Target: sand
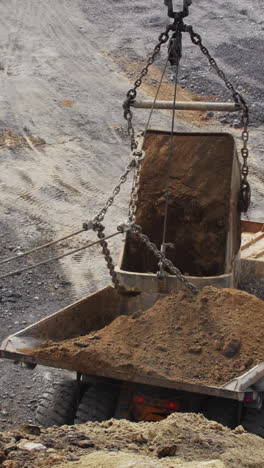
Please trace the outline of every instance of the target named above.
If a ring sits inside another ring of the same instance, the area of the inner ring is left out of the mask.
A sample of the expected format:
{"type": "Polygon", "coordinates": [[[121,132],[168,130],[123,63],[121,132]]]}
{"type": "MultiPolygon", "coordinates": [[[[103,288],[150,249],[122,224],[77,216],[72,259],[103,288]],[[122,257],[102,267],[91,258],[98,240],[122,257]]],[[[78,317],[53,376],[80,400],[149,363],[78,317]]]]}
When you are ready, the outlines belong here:
{"type": "Polygon", "coordinates": [[[98,331],[74,338],[57,342],[48,341],[38,348],[23,351],[43,359],[64,360],[83,371],[104,375],[106,368],[109,374],[120,372],[132,377],[141,376],[163,378],[172,381],[180,381],[205,385],[221,386],[264,360],[264,302],[252,295],[235,289],[219,289],[210,286],[205,288],[195,297],[184,291],[161,297],[151,309],[134,316],[119,316],[109,325],[98,331]]]}
{"type": "Polygon", "coordinates": [[[232,431],[213,421],[208,421],[203,415],[175,413],[162,422],[146,423],[134,423],[124,420],[111,420],[100,423],[88,423],[78,426],[65,426],[46,429],[39,429],[34,426],[24,426],[5,433],[0,433],[0,458],[3,468],[34,468],[41,467],[49,468],[55,466],[62,467],[67,466],[71,467],[80,466],[128,468],[134,466],[144,468],[178,467],[183,468],[195,467],[220,468],[260,468],[264,467],[263,457],[264,445],[263,439],[246,433],[241,426],[232,431]],[[28,442],[43,445],[42,451],[32,450],[28,452],[25,448],[28,442]]]}

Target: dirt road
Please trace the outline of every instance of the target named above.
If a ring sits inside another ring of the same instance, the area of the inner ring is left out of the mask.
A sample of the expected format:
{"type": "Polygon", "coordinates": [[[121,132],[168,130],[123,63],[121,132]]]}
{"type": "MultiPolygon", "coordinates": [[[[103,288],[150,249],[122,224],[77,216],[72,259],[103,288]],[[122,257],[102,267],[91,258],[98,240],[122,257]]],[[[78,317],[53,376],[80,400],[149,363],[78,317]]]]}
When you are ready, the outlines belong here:
{"type": "MultiPolygon", "coordinates": [[[[167,22],[166,10],[161,0],[144,1],[48,0],[37,2],[30,0],[2,0],[0,7],[0,80],[1,98],[0,121],[0,145],[1,173],[0,180],[1,258],[77,229],[98,212],[128,160],[129,153],[121,105],[135,72],[152,49],[160,32],[167,22]]],[[[251,179],[253,187],[253,204],[248,216],[252,219],[261,219],[263,210],[264,150],[261,140],[264,124],[263,41],[264,25],[262,0],[256,1],[251,7],[246,0],[220,1],[194,0],[189,21],[204,37],[204,42],[250,103],[252,112],[251,160],[251,179]]],[[[1,325],[1,338],[44,316],[85,293],[96,290],[109,282],[107,271],[99,249],[95,247],[91,252],[65,259],[60,264],[2,282],[1,325]]],[[[24,370],[15,370],[10,363],[1,362],[0,391],[1,400],[0,423],[4,425],[30,417],[36,396],[41,386],[42,370],[26,375],[24,370]],[[22,391],[21,402],[13,408],[13,402],[22,391]],[[30,392],[32,403],[26,400],[27,386],[31,386],[30,392]],[[32,374],[37,382],[32,382],[32,374]]],[[[198,50],[186,38],[180,80],[181,88],[192,92],[194,96],[228,97],[221,83],[207,67],[198,50]]],[[[106,220],[108,233],[112,232],[117,222],[124,220],[126,216],[129,189],[128,185],[122,191],[106,220]]],[[[225,129],[239,135],[238,122],[234,116],[211,116],[205,122],[206,128],[219,127],[221,119],[225,129]]],[[[168,114],[156,112],[152,126],[167,128],[170,120],[168,114]]],[[[93,239],[94,235],[83,235],[63,244],[63,248],[79,246],[86,238],[93,239]]],[[[177,124],[178,129],[192,129],[192,123],[183,117],[177,124]]],[[[139,111],[136,118],[136,127],[140,130],[147,116],[139,111]]],[[[144,87],[143,95],[152,95],[156,78],[144,87]]],[[[119,243],[113,242],[115,259],[119,243]]],[[[158,66],[164,63],[165,53],[158,61],[158,66]]],[[[43,375],[49,380],[49,373],[43,375]]]]}

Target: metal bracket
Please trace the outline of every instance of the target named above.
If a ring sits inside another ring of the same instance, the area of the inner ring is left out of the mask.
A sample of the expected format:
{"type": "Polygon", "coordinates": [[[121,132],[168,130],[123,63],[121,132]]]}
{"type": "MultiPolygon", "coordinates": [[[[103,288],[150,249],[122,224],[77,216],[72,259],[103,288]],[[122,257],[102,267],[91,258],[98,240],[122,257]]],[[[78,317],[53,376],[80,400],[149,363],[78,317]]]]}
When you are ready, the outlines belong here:
{"type": "MultiPolygon", "coordinates": [[[[163,262],[162,259],[159,263],[158,261],[159,272],[158,270],[157,275],[158,279],[164,279],[164,277],[166,274],[166,273],[163,266],[163,262]]],[[[175,245],[172,243],[162,243],[161,248],[162,249],[160,249],[163,254],[166,255],[166,248],[175,249],[175,245]]]]}
{"type": "Polygon", "coordinates": [[[94,220],[89,220],[88,222],[84,222],[82,228],[83,226],[83,228],[85,231],[92,230],[94,226],[94,220]]]}
{"type": "Polygon", "coordinates": [[[189,12],[189,7],[192,3],[192,0],[183,0],[183,10],[178,12],[174,12],[173,4],[173,0],[164,0],[164,4],[168,7],[168,15],[170,18],[179,19],[188,16],[189,12]]]}
{"type": "Polygon", "coordinates": [[[181,58],[182,56],[182,34],[180,30],[177,30],[177,32],[175,32],[170,40],[168,47],[169,63],[170,61],[171,66],[177,65],[178,67],[181,58]]]}

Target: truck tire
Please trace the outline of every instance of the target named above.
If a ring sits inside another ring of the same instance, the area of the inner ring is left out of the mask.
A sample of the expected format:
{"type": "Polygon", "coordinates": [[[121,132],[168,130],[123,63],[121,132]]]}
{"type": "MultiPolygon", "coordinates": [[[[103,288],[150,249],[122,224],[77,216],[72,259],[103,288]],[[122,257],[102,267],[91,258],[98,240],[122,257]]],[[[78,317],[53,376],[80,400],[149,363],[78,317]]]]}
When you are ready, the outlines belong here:
{"type": "Polygon", "coordinates": [[[94,422],[101,422],[109,419],[114,416],[116,403],[118,395],[118,391],[115,387],[111,385],[99,384],[94,384],[85,391],[79,404],[74,422],[74,424],[81,424],[89,421],[94,422]]]}
{"type": "Polygon", "coordinates": [[[204,413],[207,419],[212,420],[218,422],[224,426],[234,429],[237,425],[238,411],[238,407],[237,402],[221,398],[214,398],[216,397],[208,399],[206,411],[204,413]]]}
{"type": "Polygon", "coordinates": [[[35,420],[36,424],[46,427],[68,425],[73,424],[79,397],[81,383],[73,380],[66,380],[58,383],[54,383],[53,386],[44,393],[38,405],[35,416],[35,420]]]}
{"type": "Polygon", "coordinates": [[[240,425],[241,424],[244,428],[244,429],[250,433],[257,435],[263,438],[264,438],[264,407],[262,406],[260,410],[252,408],[244,408],[242,417],[240,425]]]}

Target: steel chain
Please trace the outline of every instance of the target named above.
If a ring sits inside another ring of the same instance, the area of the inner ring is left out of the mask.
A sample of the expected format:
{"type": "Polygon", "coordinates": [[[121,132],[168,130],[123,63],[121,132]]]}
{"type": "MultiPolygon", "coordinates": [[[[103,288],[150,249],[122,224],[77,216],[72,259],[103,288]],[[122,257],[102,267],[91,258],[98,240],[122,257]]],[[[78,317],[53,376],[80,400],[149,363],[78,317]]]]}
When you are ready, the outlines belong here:
{"type": "Polygon", "coordinates": [[[129,214],[128,219],[131,224],[135,221],[136,210],[137,208],[138,194],[140,182],[141,164],[142,161],[144,157],[144,151],[142,150],[140,151],[135,153],[135,166],[134,164],[135,170],[133,180],[133,182],[131,192],[131,197],[129,207],[129,214]]]}
{"type": "MultiPolygon", "coordinates": [[[[113,283],[118,290],[122,289],[119,283],[115,270],[115,266],[103,232],[105,228],[102,224],[102,222],[108,209],[113,203],[115,198],[119,193],[121,189],[122,184],[126,182],[129,174],[135,167],[138,172],[140,166],[140,162],[143,156],[143,151],[139,152],[132,152],[132,159],[127,166],[125,172],[121,176],[118,184],[113,190],[112,195],[108,199],[105,205],[102,210],[97,214],[93,220],[83,224],[84,229],[92,228],[96,232],[98,237],[101,241],[100,244],[102,247],[105,260],[110,273],[111,278],[113,283]]],[[[137,181],[135,188],[137,194],[139,180],[139,174],[137,178],[137,181]]],[[[135,198],[135,202],[132,204],[131,210],[136,202],[137,198],[135,198]]],[[[133,213],[135,210],[133,207],[133,213]]]]}
{"type": "Polygon", "coordinates": [[[101,223],[102,222],[96,221],[98,222],[94,222],[93,229],[97,234],[97,235],[100,240],[100,244],[102,247],[103,254],[106,261],[107,267],[109,270],[110,275],[113,283],[116,288],[120,290],[121,288],[115,270],[115,268],[113,260],[111,256],[110,250],[109,250],[107,241],[105,239],[105,235],[103,232],[105,228],[101,223]]]}
{"type": "Polygon", "coordinates": [[[248,146],[249,134],[248,130],[249,120],[249,110],[247,105],[242,95],[236,90],[232,84],[227,78],[225,74],[219,67],[217,63],[210,53],[207,48],[203,45],[202,40],[200,35],[194,32],[192,26],[188,25],[184,25],[184,30],[188,32],[191,38],[192,43],[198,46],[203,54],[205,55],[209,62],[211,66],[217,74],[225,84],[227,88],[231,91],[233,98],[234,102],[240,107],[241,111],[241,119],[243,126],[242,137],[243,145],[241,152],[243,162],[241,170],[242,177],[241,186],[241,211],[245,212],[248,210],[250,203],[250,186],[247,179],[249,171],[248,164],[248,159],[249,153],[248,146]]]}
{"type": "MultiPolygon", "coordinates": [[[[174,274],[181,283],[194,294],[198,294],[198,289],[184,277],[178,268],[174,266],[171,260],[167,259],[165,255],[161,252],[153,242],[151,242],[147,235],[143,234],[140,226],[136,224],[132,224],[129,228],[135,234],[139,237],[139,238],[156,257],[167,268],[170,273],[174,274]]],[[[120,227],[117,228],[120,229],[120,227]]]]}
{"type": "Polygon", "coordinates": [[[130,107],[132,102],[136,99],[137,94],[137,90],[141,84],[143,79],[147,74],[150,66],[152,65],[160,51],[162,45],[166,43],[169,39],[169,33],[174,27],[174,22],[166,27],[166,30],[159,35],[159,43],[155,46],[153,51],[151,55],[147,60],[147,64],[142,70],[138,78],[135,80],[134,85],[127,93],[127,97],[123,104],[124,113],[124,117],[127,121],[128,134],[130,138],[131,144],[131,149],[132,151],[136,149],[137,145],[135,137],[135,132],[132,121],[133,117],[133,114],[130,107]]]}
{"type": "MultiPolygon", "coordinates": [[[[125,172],[121,175],[119,179],[119,183],[117,185],[113,190],[112,194],[108,199],[105,205],[97,215],[95,216],[94,221],[102,222],[104,219],[106,213],[109,208],[113,203],[115,198],[119,193],[121,189],[121,187],[127,180],[128,174],[132,171],[136,164],[136,158],[134,157],[132,159],[127,166],[125,172]]],[[[134,156],[133,152],[132,156],[134,156]]]]}

